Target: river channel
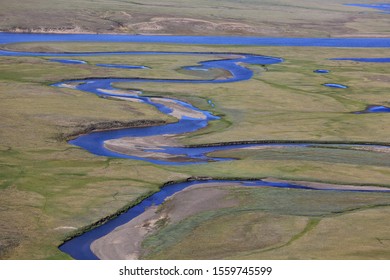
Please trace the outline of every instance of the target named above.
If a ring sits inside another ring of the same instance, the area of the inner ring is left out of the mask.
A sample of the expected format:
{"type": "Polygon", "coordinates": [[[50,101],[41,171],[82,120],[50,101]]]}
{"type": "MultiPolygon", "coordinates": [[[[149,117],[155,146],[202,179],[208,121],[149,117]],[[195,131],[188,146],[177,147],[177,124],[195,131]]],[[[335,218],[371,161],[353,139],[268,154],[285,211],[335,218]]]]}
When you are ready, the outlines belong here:
{"type": "MultiPolygon", "coordinates": [[[[124,90],[115,87],[115,83],[183,83],[188,84],[233,83],[251,79],[254,73],[245,65],[258,65],[265,66],[284,62],[282,58],[240,53],[163,52],[101,52],[73,53],[19,52],[0,49],[0,56],[33,56],[50,57],[53,63],[82,64],[87,63],[76,57],[119,55],[128,56],[168,55],[191,56],[210,56],[210,60],[201,61],[196,65],[182,66],[186,71],[209,71],[213,69],[220,69],[230,74],[222,79],[176,79],[118,78],[91,78],[63,81],[53,84],[54,87],[68,87],[106,98],[115,98],[132,102],[140,102],[153,106],[163,113],[177,117],[177,122],[157,126],[119,129],[95,132],[80,136],[68,142],[98,156],[133,159],[166,165],[204,164],[210,162],[235,160],[233,159],[208,156],[211,152],[234,149],[243,149],[259,146],[294,146],[309,147],[323,145],[318,143],[265,143],[257,142],[223,143],[219,145],[206,145],[194,147],[187,147],[165,140],[174,136],[194,132],[207,126],[210,121],[217,121],[219,117],[206,110],[202,110],[189,103],[173,98],[145,96],[140,90],[124,90]],[[61,57],[72,57],[72,59],[62,59],[61,57]]],[[[141,36],[77,34],[73,35],[61,34],[24,34],[0,33],[0,43],[39,42],[132,42],[155,43],[260,45],[330,47],[390,47],[390,38],[352,38],[348,39],[294,38],[207,37],[181,36],[141,36]]],[[[275,187],[280,188],[317,189],[295,184],[272,182],[261,180],[241,181],[211,180],[194,180],[163,186],[161,190],[119,216],[91,230],[64,243],[59,249],[77,259],[97,259],[90,247],[91,243],[144,212],[149,206],[161,204],[168,197],[190,186],[198,184],[221,182],[225,183],[233,182],[244,187],[275,187]]],[[[134,69],[149,69],[143,65],[98,64],[99,67],[134,69]]],[[[389,147],[367,144],[360,144],[355,146],[389,149],[389,147]]],[[[329,188],[330,191],[368,191],[339,188],[335,189],[329,188]]],[[[338,146],[344,143],[332,144],[338,146]]],[[[385,190],[369,190],[373,191],[387,191],[385,190]]]]}

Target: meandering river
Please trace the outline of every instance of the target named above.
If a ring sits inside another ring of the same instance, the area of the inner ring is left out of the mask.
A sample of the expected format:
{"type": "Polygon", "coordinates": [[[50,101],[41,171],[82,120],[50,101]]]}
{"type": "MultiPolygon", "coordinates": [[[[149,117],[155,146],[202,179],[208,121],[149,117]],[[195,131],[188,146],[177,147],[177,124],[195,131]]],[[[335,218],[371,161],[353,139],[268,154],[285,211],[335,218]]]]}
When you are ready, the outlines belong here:
{"type": "MultiPolygon", "coordinates": [[[[55,87],[69,87],[103,97],[117,98],[132,101],[141,102],[155,107],[163,113],[176,117],[179,121],[169,124],[149,127],[118,129],[110,131],[93,132],[89,134],[80,136],[69,143],[78,146],[98,156],[126,158],[151,162],[155,164],[181,165],[186,164],[205,164],[212,161],[225,161],[234,159],[212,157],[207,154],[215,151],[276,145],[309,147],[312,143],[226,143],[222,145],[217,145],[197,147],[184,147],[166,138],[196,131],[207,126],[210,121],[218,120],[217,116],[206,110],[201,110],[190,104],[177,99],[161,97],[152,97],[146,96],[139,91],[124,90],[115,88],[114,84],[119,82],[134,83],[188,83],[197,84],[238,82],[251,79],[253,75],[252,71],[243,65],[269,65],[283,62],[282,58],[240,53],[218,53],[219,60],[215,60],[216,53],[172,52],[99,52],[77,53],[53,53],[21,52],[0,50],[0,56],[38,56],[51,57],[54,63],[85,64],[85,61],[74,59],[62,59],[57,57],[76,57],[118,55],[157,55],[210,56],[210,60],[201,61],[197,66],[183,66],[188,71],[208,71],[212,69],[221,69],[231,74],[223,79],[202,80],[198,79],[158,79],[136,78],[92,78],[64,81],[54,84],[55,87]]],[[[210,44],[261,45],[331,47],[390,47],[390,38],[371,39],[367,38],[361,39],[277,38],[221,37],[167,36],[92,35],[88,34],[79,35],[55,34],[24,34],[0,33],[0,43],[37,42],[92,42],[128,42],[210,44]]],[[[165,186],[161,190],[119,216],[96,228],[72,239],[63,244],[60,249],[77,259],[97,259],[90,248],[92,242],[139,215],[152,205],[159,205],[168,197],[175,193],[195,184],[205,183],[205,181],[190,181],[165,186]]],[[[207,183],[224,182],[232,182],[245,186],[316,189],[306,186],[288,183],[272,182],[262,180],[246,181],[208,180],[207,183]]],[[[143,65],[98,64],[101,67],[135,69],[149,69],[143,65]]],[[[363,190],[340,187],[326,190],[351,191],[388,191],[380,189],[363,190]]],[[[388,149],[388,146],[366,145],[359,145],[388,149]]],[[[332,86],[337,84],[328,84],[332,86]]]]}

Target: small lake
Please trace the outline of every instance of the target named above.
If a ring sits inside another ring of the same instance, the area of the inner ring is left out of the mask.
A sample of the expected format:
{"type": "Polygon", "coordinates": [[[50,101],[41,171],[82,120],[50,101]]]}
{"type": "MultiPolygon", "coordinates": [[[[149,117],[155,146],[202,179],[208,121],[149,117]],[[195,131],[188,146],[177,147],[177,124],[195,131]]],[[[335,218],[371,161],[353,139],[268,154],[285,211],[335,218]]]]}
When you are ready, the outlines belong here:
{"type": "Polygon", "coordinates": [[[347,6],[351,6],[363,8],[369,8],[378,10],[382,12],[383,13],[389,14],[390,12],[390,3],[375,3],[371,4],[344,4],[347,6]]]}

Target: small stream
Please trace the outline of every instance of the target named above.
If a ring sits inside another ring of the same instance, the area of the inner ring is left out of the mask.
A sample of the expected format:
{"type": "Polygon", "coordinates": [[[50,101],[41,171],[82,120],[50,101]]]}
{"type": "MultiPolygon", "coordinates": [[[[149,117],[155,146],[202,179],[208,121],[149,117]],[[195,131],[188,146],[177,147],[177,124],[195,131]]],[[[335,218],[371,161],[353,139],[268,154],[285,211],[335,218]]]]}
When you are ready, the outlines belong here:
{"type": "MultiPolygon", "coordinates": [[[[310,143],[237,143],[196,147],[188,147],[164,144],[154,146],[149,143],[143,147],[138,147],[137,156],[130,153],[123,153],[107,148],[107,141],[122,139],[145,139],[158,136],[165,137],[171,137],[193,132],[206,127],[212,121],[216,121],[220,118],[209,111],[200,109],[190,104],[174,98],[145,96],[140,90],[125,91],[114,87],[115,83],[152,83],[165,84],[174,83],[197,84],[220,84],[244,81],[252,78],[253,73],[246,65],[259,65],[264,66],[283,62],[282,58],[241,53],[169,52],[105,52],[59,53],[21,52],[5,50],[0,50],[0,56],[34,56],[49,57],[53,63],[78,64],[86,64],[87,62],[68,57],[77,57],[123,55],[132,56],[149,55],[210,56],[210,60],[201,61],[197,65],[183,66],[185,71],[208,71],[212,69],[221,69],[229,73],[229,76],[218,79],[167,79],[127,78],[91,78],[63,81],[52,85],[56,87],[69,87],[96,95],[103,98],[116,98],[144,103],[153,106],[163,113],[174,116],[179,112],[180,116],[176,122],[163,125],[148,127],[117,129],[109,131],[94,132],[77,137],[69,143],[98,156],[124,158],[146,161],[156,164],[173,165],[198,164],[205,164],[209,162],[236,160],[228,158],[221,158],[209,156],[212,152],[227,150],[252,148],[258,146],[289,146],[310,147],[314,145],[310,143]],[[219,59],[215,59],[217,54],[219,59]]],[[[390,47],[390,39],[386,38],[375,39],[365,38],[356,39],[298,38],[259,38],[237,37],[165,36],[141,36],[76,34],[72,35],[56,34],[24,34],[0,33],[0,43],[33,42],[46,42],[50,41],[71,42],[138,42],[203,44],[268,45],[289,46],[374,47],[390,47]]],[[[97,259],[90,248],[90,244],[95,240],[107,234],[118,226],[127,222],[142,213],[151,205],[159,205],[168,197],[190,186],[197,184],[230,183],[240,184],[244,187],[274,187],[278,188],[315,189],[310,187],[286,183],[279,183],[260,180],[249,181],[219,180],[195,181],[197,180],[163,186],[159,191],[114,219],[64,243],[59,249],[77,259],[97,259]]],[[[132,69],[139,69],[149,70],[148,66],[140,65],[108,64],[96,64],[100,67],[128,69],[130,74],[132,69]]],[[[213,110],[218,106],[209,98],[206,102],[213,110]]],[[[347,86],[329,83],[324,85],[329,87],[346,88],[347,86]]],[[[366,109],[373,111],[387,111],[387,107],[366,109]]],[[[354,191],[349,189],[331,189],[327,191],[354,191]]],[[[318,69],[316,73],[330,73],[324,69],[318,69]]],[[[389,146],[378,146],[387,150],[389,146]]],[[[368,147],[375,145],[359,145],[368,147]]]]}

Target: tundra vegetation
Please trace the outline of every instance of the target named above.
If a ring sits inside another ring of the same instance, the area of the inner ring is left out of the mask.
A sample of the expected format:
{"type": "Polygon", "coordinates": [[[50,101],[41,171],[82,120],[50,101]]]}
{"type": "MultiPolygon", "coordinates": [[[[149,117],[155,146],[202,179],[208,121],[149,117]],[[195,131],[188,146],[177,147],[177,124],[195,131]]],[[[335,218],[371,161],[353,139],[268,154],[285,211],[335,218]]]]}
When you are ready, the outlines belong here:
{"type": "MultiPolygon", "coordinates": [[[[76,65],[51,62],[49,57],[0,57],[0,259],[69,259],[57,248],[63,241],[107,217],[137,203],[139,199],[157,191],[165,182],[185,180],[192,177],[237,178],[273,178],[279,180],[390,187],[390,153],[383,149],[357,149],[352,146],[311,148],[296,147],[216,152],[216,156],[236,158],[240,160],[187,166],[163,166],[141,161],[98,157],[66,143],[71,138],[91,130],[174,122],[175,118],[167,116],[144,104],[103,98],[68,88],[53,88],[50,84],[63,80],[91,77],[208,78],[222,77],[227,74],[217,70],[195,73],[180,69],[211,57],[207,56],[145,56],[76,57],[88,63],[76,65]],[[96,63],[115,63],[147,66],[151,68],[130,70],[98,67],[96,63]]],[[[285,58],[284,63],[267,66],[249,66],[255,73],[250,81],[225,84],[182,84],[122,83],[115,85],[124,89],[140,89],[147,95],[175,97],[222,117],[201,130],[180,138],[182,145],[192,145],[224,142],[268,140],[390,144],[390,115],[385,113],[355,114],[371,105],[390,106],[388,87],[390,79],[388,64],[328,60],[339,57],[390,57],[390,49],[283,47],[213,46],[191,45],[191,51],[251,53],[285,58]],[[324,88],[323,83],[338,83],[348,85],[347,89],[324,88]],[[317,69],[329,69],[329,74],[313,73],[317,69]]],[[[219,190],[215,209],[198,209],[176,224],[163,216],[143,243],[142,258],[189,258],[344,259],[390,259],[390,224],[388,220],[390,200],[389,193],[317,191],[264,188],[240,188],[233,184],[214,187],[219,190]]],[[[258,1],[254,0],[230,1],[147,1],[50,1],[45,0],[9,1],[0,0],[0,31],[50,32],[137,33],[203,35],[231,35],[307,37],[388,36],[388,15],[357,7],[343,6],[341,1],[258,1]]],[[[118,51],[189,51],[189,46],[162,44],[76,43],[25,43],[0,46],[4,49],[46,52],[118,51]]],[[[162,214],[172,212],[180,203],[173,197],[158,209],[162,214]]]]}
{"type": "MultiPolygon", "coordinates": [[[[258,178],[271,177],[279,179],[354,185],[373,185],[390,187],[389,154],[384,151],[358,150],[347,147],[302,148],[298,147],[221,152],[215,154],[241,159],[235,161],[186,166],[159,166],[140,161],[98,157],[68,144],[66,140],[73,135],[103,124],[119,122],[135,125],[136,121],[171,122],[175,120],[144,104],[105,99],[71,89],[50,87],[51,83],[66,79],[89,77],[143,77],[188,78],[189,73],[181,70],[181,66],[194,65],[204,57],[168,55],[164,56],[78,57],[88,64],[75,65],[50,62],[48,57],[1,57],[1,110],[2,122],[0,150],[1,160],[1,258],[30,259],[69,258],[56,248],[62,241],[79,230],[136,202],[139,198],[157,190],[166,182],[201,176],[224,178],[258,178]],[[148,70],[105,69],[94,65],[102,62],[149,66],[148,70]]],[[[210,126],[195,133],[186,135],[180,140],[186,145],[249,140],[295,140],[387,143],[389,136],[389,114],[353,114],[371,104],[389,105],[386,88],[389,80],[386,64],[327,60],[336,57],[389,57],[389,49],[300,48],[288,47],[192,46],[191,51],[252,53],[283,57],[286,62],[266,67],[250,66],[256,75],[249,81],[225,84],[174,84],[124,83],[117,85],[123,88],[142,89],[147,95],[173,96],[221,116],[221,120],[213,121],[210,126]],[[346,84],[350,87],[344,90],[327,88],[321,85],[327,81],[346,84]],[[330,73],[325,75],[313,73],[318,68],[330,69],[330,73]],[[209,98],[216,105],[212,108],[208,102],[209,98]]],[[[176,224],[166,223],[145,241],[145,258],[285,258],[388,258],[388,207],[390,196],[386,194],[317,191],[238,188],[233,185],[217,187],[224,189],[226,198],[233,197],[238,203],[233,207],[202,211],[176,224]],[[248,246],[246,239],[256,237],[255,246],[248,246]],[[211,238],[204,249],[201,242],[191,242],[211,238]],[[350,240],[339,247],[336,240],[350,240]],[[319,248],[328,248],[319,254],[319,248]],[[171,239],[160,244],[165,237],[171,239]]],[[[173,45],[137,44],[31,43],[4,46],[14,50],[79,51],[136,50],[183,51],[187,46],[173,45]]],[[[162,211],[173,202],[167,202],[162,207],[162,211]]]]}

